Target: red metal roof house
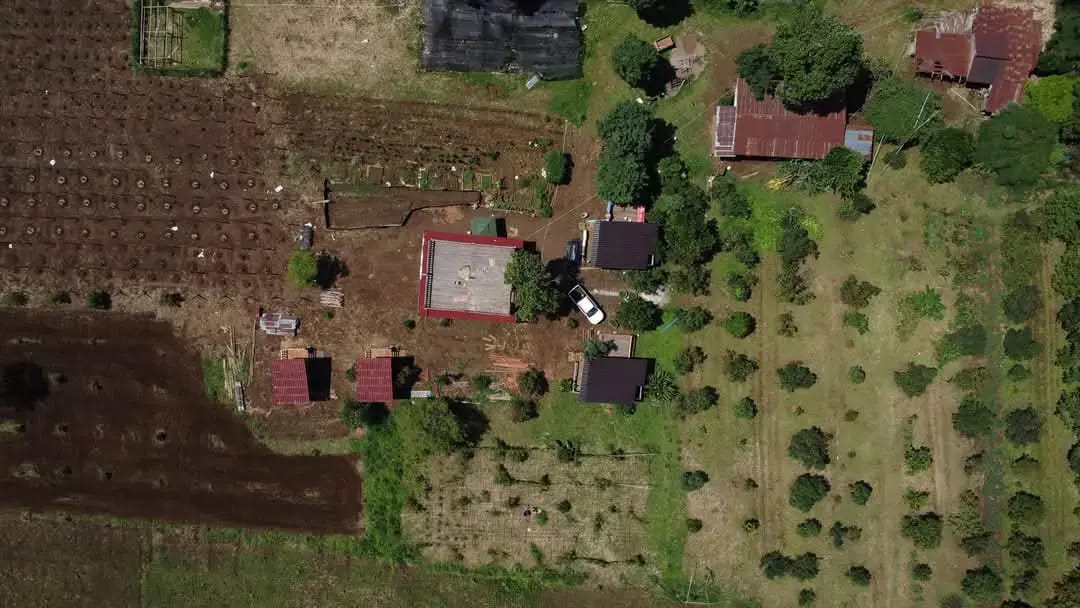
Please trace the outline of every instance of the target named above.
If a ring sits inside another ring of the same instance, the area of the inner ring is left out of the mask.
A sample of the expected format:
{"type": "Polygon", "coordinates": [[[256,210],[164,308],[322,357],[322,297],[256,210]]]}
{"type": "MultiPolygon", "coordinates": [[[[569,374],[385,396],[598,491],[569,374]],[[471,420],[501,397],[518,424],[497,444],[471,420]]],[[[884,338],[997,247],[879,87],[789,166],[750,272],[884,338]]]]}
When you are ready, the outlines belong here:
{"type": "Polygon", "coordinates": [[[389,403],[393,401],[392,357],[388,357],[361,358],[355,364],[356,390],[357,399],[362,402],[383,403],[389,403]]]}
{"type": "Polygon", "coordinates": [[[271,362],[271,379],[274,402],[280,405],[294,405],[307,403],[311,401],[306,363],[307,359],[278,359],[271,362]]]}
{"type": "Polygon", "coordinates": [[[968,30],[957,32],[944,32],[937,27],[921,30],[916,34],[915,57],[915,70],[921,74],[953,80],[973,86],[988,86],[989,90],[983,104],[983,112],[996,113],[1010,103],[1020,102],[1026,80],[1035,67],[1041,48],[1041,26],[1034,18],[1032,11],[1020,8],[1009,8],[987,4],[977,8],[968,30]]]}
{"type": "Polygon", "coordinates": [[[768,95],[759,100],[755,98],[748,83],[741,78],[736,82],[734,106],[717,106],[715,127],[714,156],[801,159],[822,159],[832,148],[845,146],[847,142],[862,142],[852,149],[869,156],[873,131],[848,127],[846,110],[841,104],[824,112],[797,112],[787,109],[776,96],[768,95]]]}

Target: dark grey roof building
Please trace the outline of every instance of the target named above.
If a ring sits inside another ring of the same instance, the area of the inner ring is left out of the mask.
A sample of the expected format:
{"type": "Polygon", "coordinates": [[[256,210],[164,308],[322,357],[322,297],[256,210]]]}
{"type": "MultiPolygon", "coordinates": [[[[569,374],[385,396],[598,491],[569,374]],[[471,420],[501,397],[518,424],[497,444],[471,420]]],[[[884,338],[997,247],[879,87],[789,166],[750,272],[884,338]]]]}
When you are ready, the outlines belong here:
{"type": "Polygon", "coordinates": [[[589,241],[586,253],[586,263],[593,267],[623,270],[648,268],[656,264],[656,254],[659,235],[659,225],[652,223],[620,221],[597,221],[589,223],[589,241]]]}
{"type": "Polygon", "coordinates": [[[577,21],[579,0],[426,0],[423,6],[424,30],[424,46],[421,57],[421,66],[428,70],[525,72],[538,74],[547,79],[575,78],[581,75],[581,34],[577,21]]]}
{"type": "Polygon", "coordinates": [[[640,358],[614,357],[602,357],[585,361],[579,390],[580,394],[579,398],[581,402],[630,405],[642,399],[652,360],[640,358]]]}

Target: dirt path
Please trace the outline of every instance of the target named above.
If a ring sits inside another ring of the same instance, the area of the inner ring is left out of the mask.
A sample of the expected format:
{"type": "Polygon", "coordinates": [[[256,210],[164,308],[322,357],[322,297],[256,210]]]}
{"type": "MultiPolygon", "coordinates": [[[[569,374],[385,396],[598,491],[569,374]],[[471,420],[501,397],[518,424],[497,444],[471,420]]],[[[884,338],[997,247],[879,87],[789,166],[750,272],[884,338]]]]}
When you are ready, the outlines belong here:
{"type": "Polygon", "coordinates": [[[758,535],[760,552],[764,554],[766,546],[776,546],[783,537],[787,490],[783,482],[783,438],[780,431],[780,415],[774,380],[776,366],[776,329],[774,325],[779,314],[780,305],[772,295],[772,290],[761,287],[775,285],[779,261],[776,256],[767,255],[759,268],[760,281],[756,291],[758,328],[756,332],[758,369],[754,376],[754,397],[762,414],[756,418],[755,478],[759,485],[757,493],[758,511],[761,515],[762,533],[758,535]]]}

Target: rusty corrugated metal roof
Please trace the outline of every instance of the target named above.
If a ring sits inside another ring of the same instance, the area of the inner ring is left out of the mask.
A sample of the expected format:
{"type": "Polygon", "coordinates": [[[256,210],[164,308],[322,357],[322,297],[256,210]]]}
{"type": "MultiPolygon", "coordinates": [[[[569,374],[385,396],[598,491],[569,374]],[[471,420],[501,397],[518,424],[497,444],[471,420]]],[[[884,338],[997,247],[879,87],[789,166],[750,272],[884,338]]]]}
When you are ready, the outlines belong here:
{"type": "Polygon", "coordinates": [[[1041,27],[1030,10],[989,5],[983,5],[978,9],[971,29],[977,41],[976,56],[984,56],[980,44],[985,40],[991,47],[986,51],[993,56],[1005,55],[1006,63],[995,77],[984,105],[984,111],[995,113],[1010,103],[1020,100],[1026,80],[1035,67],[1041,48],[1041,27]]]}
{"type": "Polygon", "coordinates": [[[967,78],[975,47],[973,37],[970,33],[942,33],[932,28],[917,32],[915,50],[915,67],[918,72],[930,74],[940,72],[951,78],[967,78]]]}
{"type": "Polygon", "coordinates": [[[844,145],[846,125],[846,111],[843,107],[824,113],[800,113],[788,110],[778,98],[767,95],[761,100],[755,99],[748,84],[740,78],[736,85],[735,155],[741,156],[779,158],[821,159],[833,148],[844,145]]]}

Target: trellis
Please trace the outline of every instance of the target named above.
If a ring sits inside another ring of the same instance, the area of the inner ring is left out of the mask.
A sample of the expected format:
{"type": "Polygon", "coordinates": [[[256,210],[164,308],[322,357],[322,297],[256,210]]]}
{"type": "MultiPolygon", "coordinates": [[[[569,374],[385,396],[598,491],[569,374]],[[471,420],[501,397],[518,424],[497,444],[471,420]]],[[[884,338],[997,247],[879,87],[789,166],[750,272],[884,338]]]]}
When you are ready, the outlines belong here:
{"type": "Polygon", "coordinates": [[[140,51],[139,64],[151,67],[168,67],[182,63],[184,35],[184,21],[182,13],[168,6],[148,1],[142,4],[140,19],[140,51]]]}

